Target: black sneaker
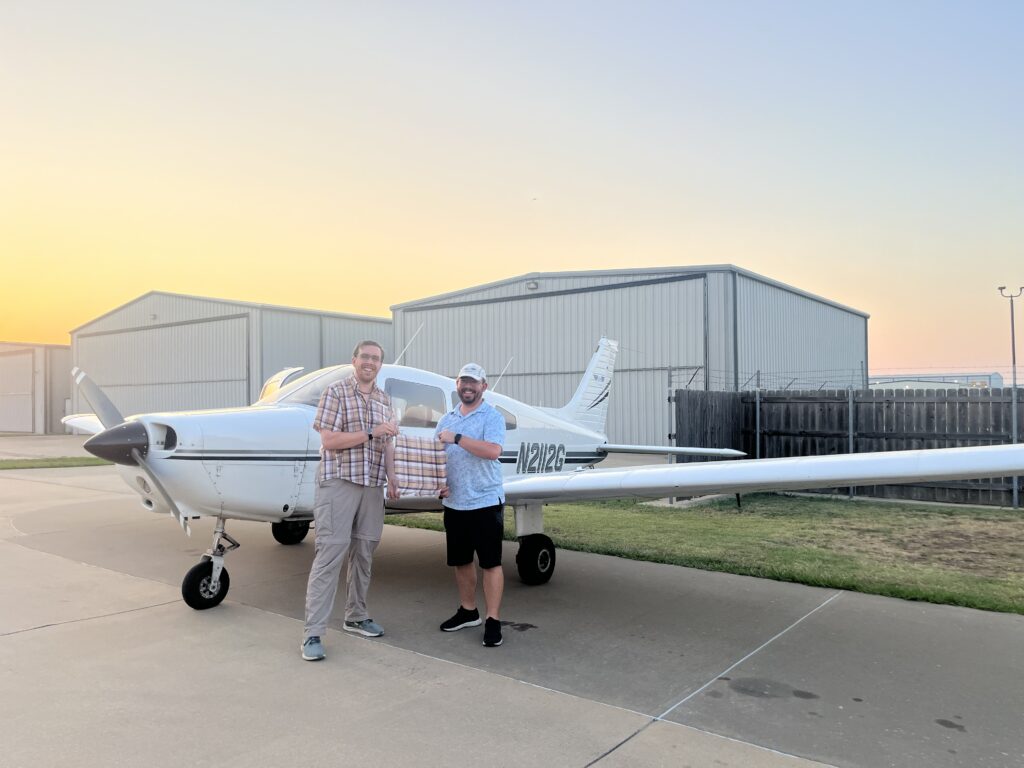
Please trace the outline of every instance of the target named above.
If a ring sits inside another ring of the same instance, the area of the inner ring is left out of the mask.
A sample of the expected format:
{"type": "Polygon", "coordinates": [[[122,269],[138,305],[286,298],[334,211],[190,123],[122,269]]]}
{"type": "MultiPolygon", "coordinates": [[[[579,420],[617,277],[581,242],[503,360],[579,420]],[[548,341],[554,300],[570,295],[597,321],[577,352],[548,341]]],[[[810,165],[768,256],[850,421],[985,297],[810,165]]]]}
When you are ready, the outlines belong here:
{"type": "Polygon", "coordinates": [[[485,623],[485,627],[483,645],[487,647],[493,647],[500,646],[503,641],[500,621],[496,619],[488,617],[485,623]]]}
{"type": "Polygon", "coordinates": [[[450,618],[440,625],[441,630],[447,632],[451,632],[463,629],[463,628],[479,626],[481,622],[478,609],[467,610],[460,605],[456,613],[450,618]]]}

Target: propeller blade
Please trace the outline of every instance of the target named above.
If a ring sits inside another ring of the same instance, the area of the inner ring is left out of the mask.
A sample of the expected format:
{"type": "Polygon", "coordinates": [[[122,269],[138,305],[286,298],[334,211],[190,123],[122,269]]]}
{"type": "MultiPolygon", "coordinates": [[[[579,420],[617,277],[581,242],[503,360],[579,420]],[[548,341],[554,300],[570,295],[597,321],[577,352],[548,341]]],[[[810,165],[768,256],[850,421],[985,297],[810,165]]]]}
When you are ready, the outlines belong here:
{"type": "Polygon", "coordinates": [[[103,426],[108,429],[124,422],[124,418],[116,407],[97,385],[91,380],[85,372],[76,367],[72,372],[72,377],[82,394],[92,407],[103,426]]]}
{"type": "Polygon", "coordinates": [[[131,448],[131,455],[146,475],[156,492],[160,494],[167,505],[171,514],[177,521],[187,535],[191,536],[191,529],[187,517],[183,515],[174,501],[167,492],[157,477],[143,457],[142,453],[136,448],[131,448]]]}

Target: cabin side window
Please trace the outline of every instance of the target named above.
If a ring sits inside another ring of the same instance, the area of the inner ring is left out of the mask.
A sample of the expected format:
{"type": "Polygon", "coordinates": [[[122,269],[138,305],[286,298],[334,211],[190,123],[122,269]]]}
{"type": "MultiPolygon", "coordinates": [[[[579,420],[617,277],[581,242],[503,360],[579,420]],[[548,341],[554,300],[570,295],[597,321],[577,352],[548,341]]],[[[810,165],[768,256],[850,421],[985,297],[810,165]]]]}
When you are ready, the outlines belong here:
{"type": "Polygon", "coordinates": [[[399,426],[406,427],[435,428],[440,418],[446,411],[444,392],[439,387],[392,378],[386,382],[385,388],[400,419],[399,426]]]}

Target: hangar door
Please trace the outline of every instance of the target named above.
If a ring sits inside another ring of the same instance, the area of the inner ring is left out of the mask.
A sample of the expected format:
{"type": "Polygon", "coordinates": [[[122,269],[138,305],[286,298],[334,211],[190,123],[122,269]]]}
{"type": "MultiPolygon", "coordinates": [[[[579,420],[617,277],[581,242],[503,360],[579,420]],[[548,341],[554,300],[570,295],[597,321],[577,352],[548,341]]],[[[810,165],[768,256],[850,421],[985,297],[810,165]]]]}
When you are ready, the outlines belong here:
{"type": "Polygon", "coordinates": [[[32,350],[0,354],[0,432],[33,432],[33,414],[34,410],[33,395],[33,368],[34,354],[32,350]]]}
{"type": "MultiPolygon", "coordinates": [[[[96,381],[124,415],[156,411],[230,407],[247,405],[249,398],[248,353],[248,316],[236,315],[142,328],[79,335],[76,344],[76,364],[96,381]]],[[[87,405],[80,400],[79,411],[87,405]]]]}

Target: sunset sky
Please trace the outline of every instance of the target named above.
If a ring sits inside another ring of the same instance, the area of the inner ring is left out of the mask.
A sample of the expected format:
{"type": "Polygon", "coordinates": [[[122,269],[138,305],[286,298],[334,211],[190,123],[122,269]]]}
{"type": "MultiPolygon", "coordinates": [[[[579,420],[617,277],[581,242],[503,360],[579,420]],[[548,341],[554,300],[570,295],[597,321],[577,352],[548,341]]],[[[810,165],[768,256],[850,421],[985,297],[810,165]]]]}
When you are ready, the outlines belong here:
{"type": "Polygon", "coordinates": [[[1024,284],[1024,2],[904,0],[879,2],[414,2],[7,2],[0,4],[0,340],[67,343],[69,330],[152,289],[387,317],[389,305],[529,272],[731,263],[870,313],[870,370],[1009,370],[1009,304],[995,288],[1024,284]]]}

